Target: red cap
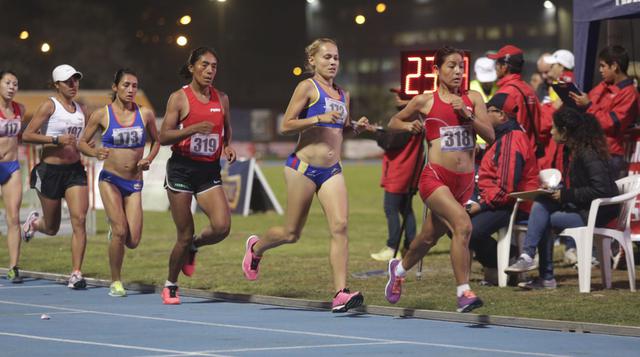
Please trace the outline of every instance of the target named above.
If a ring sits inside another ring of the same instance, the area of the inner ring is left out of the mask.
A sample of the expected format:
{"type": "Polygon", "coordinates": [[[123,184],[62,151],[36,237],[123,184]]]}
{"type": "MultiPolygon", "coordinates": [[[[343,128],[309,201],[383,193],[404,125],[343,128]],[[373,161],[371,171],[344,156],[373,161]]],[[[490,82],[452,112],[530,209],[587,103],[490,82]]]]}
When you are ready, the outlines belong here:
{"type": "Polygon", "coordinates": [[[507,57],[518,55],[522,55],[523,51],[517,47],[516,47],[512,45],[507,45],[500,48],[500,49],[497,53],[493,54],[489,54],[487,57],[494,60],[502,58],[507,57]]]}

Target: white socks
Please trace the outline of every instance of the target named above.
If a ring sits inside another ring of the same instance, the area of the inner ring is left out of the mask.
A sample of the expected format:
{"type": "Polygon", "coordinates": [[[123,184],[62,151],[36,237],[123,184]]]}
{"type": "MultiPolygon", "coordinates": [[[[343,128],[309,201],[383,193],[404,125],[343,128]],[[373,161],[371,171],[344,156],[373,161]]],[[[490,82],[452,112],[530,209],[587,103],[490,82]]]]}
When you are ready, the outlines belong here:
{"type": "Polygon", "coordinates": [[[461,297],[463,295],[464,291],[471,290],[469,284],[463,284],[457,286],[457,297],[461,297]]]}
{"type": "Polygon", "coordinates": [[[529,263],[533,261],[533,258],[529,256],[525,253],[522,253],[520,257],[520,258],[524,259],[527,263],[529,263]]]}
{"type": "Polygon", "coordinates": [[[166,281],[164,286],[167,287],[173,286],[177,286],[177,284],[169,281],[168,280],[166,281]]]}
{"type": "Polygon", "coordinates": [[[406,273],[406,271],[403,266],[402,263],[402,261],[400,261],[396,267],[395,274],[400,277],[405,277],[406,273]]]}

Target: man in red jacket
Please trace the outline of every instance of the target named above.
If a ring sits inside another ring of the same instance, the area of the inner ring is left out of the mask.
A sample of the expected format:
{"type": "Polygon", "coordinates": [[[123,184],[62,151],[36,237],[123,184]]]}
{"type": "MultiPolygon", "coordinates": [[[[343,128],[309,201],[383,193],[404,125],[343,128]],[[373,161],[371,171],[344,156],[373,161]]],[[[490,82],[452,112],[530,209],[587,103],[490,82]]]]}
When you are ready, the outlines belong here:
{"type": "MultiPolygon", "coordinates": [[[[485,272],[485,280],[491,282],[497,278],[497,243],[491,236],[500,229],[508,225],[515,200],[508,195],[513,192],[533,190],[538,189],[538,168],[536,158],[526,134],[518,123],[504,111],[505,104],[508,100],[508,93],[497,93],[487,104],[487,110],[496,134],[496,141],[489,147],[482,160],[478,174],[479,178],[478,184],[480,195],[480,203],[468,203],[466,208],[471,217],[473,229],[470,240],[470,249],[474,251],[477,260],[483,265],[485,272]]],[[[518,219],[526,219],[532,203],[526,202],[519,206],[520,210],[518,219]]]]}
{"type": "MultiPolygon", "coordinates": [[[[409,133],[397,133],[386,132],[378,134],[378,143],[385,151],[382,162],[382,173],[380,186],[384,188],[384,210],[387,221],[388,235],[385,247],[378,252],[370,254],[374,260],[387,262],[394,257],[396,247],[400,247],[400,252],[406,251],[416,234],[416,221],[411,202],[417,187],[417,182],[424,165],[423,135],[413,135],[409,133]],[[404,245],[400,246],[402,231],[402,224],[404,224],[404,245]]],[[[395,94],[396,106],[399,111],[406,105],[408,101],[400,99],[397,89],[392,89],[395,94]]]]}
{"type": "Polygon", "coordinates": [[[618,178],[626,176],[628,167],[624,157],[625,150],[624,145],[624,136],[628,128],[636,119],[638,115],[638,93],[632,81],[626,74],[629,63],[629,54],[622,46],[615,45],[604,48],[599,54],[599,70],[603,80],[587,94],[579,94],[571,93],[571,97],[579,107],[586,108],[587,112],[594,115],[604,130],[611,157],[610,168],[616,172],[618,178]]]}
{"type": "Polygon", "coordinates": [[[521,75],[524,63],[523,51],[517,47],[510,45],[506,45],[496,53],[487,56],[496,60],[496,71],[498,78],[497,84],[499,88],[498,93],[504,93],[508,95],[503,109],[509,116],[515,116],[517,121],[526,131],[537,157],[542,157],[544,154],[544,148],[551,138],[549,133],[540,132],[541,122],[541,113],[540,104],[534,90],[529,84],[522,80],[521,75]]]}

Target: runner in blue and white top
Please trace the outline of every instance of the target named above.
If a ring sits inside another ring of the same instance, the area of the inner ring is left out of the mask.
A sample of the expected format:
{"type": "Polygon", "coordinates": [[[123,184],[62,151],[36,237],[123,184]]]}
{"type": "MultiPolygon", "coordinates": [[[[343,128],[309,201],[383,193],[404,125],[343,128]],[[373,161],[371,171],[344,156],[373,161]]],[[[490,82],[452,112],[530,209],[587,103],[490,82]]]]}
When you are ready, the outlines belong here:
{"type": "Polygon", "coordinates": [[[350,292],[347,286],[348,239],[347,231],[348,211],[347,192],[340,161],[344,130],[357,132],[364,130],[374,131],[366,117],[362,117],[355,123],[351,122],[349,114],[349,93],[342,90],[334,81],[338,71],[340,62],[337,45],[333,40],[322,38],[314,41],[306,49],[309,70],[312,74],[312,78],[300,82],[296,88],[286,110],[280,131],[285,134],[299,134],[297,146],[285,164],[285,180],[287,184],[288,198],[285,227],[272,227],[262,236],[250,236],[247,241],[243,269],[246,279],[253,280],[258,278],[258,265],[263,253],[270,249],[286,243],[294,243],[299,239],[309,211],[314,195],[317,195],[327,218],[332,238],[331,242],[330,257],[333,273],[334,295],[332,305],[332,312],[345,312],[362,304],[364,298],[358,291],[350,292]]]}
{"type": "Polygon", "coordinates": [[[19,273],[18,263],[21,243],[20,234],[19,214],[22,198],[22,182],[18,157],[18,149],[19,143],[18,136],[21,130],[22,122],[25,111],[24,105],[18,103],[13,100],[18,90],[18,79],[15,73],[3,69],[0,73],[0,186],[6,214],[7,230],[7,244],[9,256],[9,269],[7,273],[7,280],[13,283],[21,283],[22,279],[19,273]]]}
{"type": "Polygon", "coordinates": [[[113,103],[95,111],[90,118],[79,143],[79,148],[83,154],[103,160],[104,164],[99,176],[99,188],[101,196],[110,225],[108,236],[109,241],[109,258],[112,280],[109,295],[116,297],[127,296],[121,280],[121,270],[124,257],[125,247],[132,249],[137,247],[141,239],[143,220],[141,193],[143,185],[142,176],[143,170],[148,170],[159,149],[158,135],[153,111],[145,107],[138,106],[134,101],[138,88],[138,79],[136,73],[129,69],[121,69],[116,72],[112,86],[113,94],[113,103]],[[89,143],[95,134],[102,127],[102,147],[92,147],[89,143]],[[144,157],[145,145],[148,140],[151,144],[148,155],[144,157]]]}
{"type": "Polygon", "coordinates": [[[42,206],[42,218],[37,211],[31,212],[23,226],[23,238],[28,242],[37,231],[49,235],[56,235],[60,227],[61,215],[61,199],[65,198],[70,213],[73,232],[72,239],[72,271],[67,287],[74,289],[86,288],[86,283],[80,272],[86,246],[86,230],[85,223],[88,205],[87,177],[76,143],[84,127],[86,110],[73,100],[78,93],[79,85],[82,74],[69,65],[64,64],[56,67],[52,72],[53,86],[56,91],[55,95],[40,105],[23,134],[24,143],[42,144],[41,162],[32,169],[30,183],[32,188],[36,189],[42,206]]]}

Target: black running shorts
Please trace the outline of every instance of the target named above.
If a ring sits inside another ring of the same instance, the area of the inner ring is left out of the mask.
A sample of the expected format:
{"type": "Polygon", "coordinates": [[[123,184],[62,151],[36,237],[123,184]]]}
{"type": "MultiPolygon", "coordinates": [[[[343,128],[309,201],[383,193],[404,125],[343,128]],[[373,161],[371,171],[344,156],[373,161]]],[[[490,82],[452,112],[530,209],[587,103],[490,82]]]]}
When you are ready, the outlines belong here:
{"type": "Polygon", "coordinates": [[[200,193],[222,184],[221,175],[221,167],[219,161],[209,162],[204,162],[192,160],[186,157],[173,153],[166,166],[166,176],[164,185],[165,189],[169,189],[176,192],[186,192],[196,194],[200,193]]]}

